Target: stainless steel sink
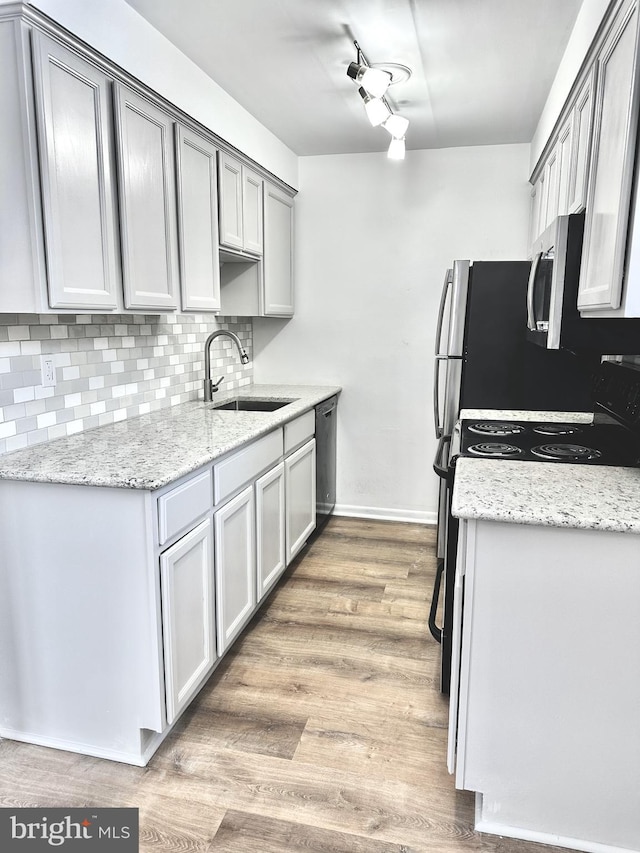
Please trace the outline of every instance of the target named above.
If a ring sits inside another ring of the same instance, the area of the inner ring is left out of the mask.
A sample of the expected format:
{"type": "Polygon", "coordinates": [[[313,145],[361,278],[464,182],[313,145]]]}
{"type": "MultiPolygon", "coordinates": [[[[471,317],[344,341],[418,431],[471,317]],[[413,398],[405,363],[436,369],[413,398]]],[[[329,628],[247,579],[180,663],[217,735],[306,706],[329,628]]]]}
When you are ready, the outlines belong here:
{"type": "Polygon", "coordinates": [[[214,405],[213,408],[221,410],[242,411],[270,412],[275,411],[295,401],[294,399],[264,400],[249,398],[238,398],[218,405],[214,405]]]}

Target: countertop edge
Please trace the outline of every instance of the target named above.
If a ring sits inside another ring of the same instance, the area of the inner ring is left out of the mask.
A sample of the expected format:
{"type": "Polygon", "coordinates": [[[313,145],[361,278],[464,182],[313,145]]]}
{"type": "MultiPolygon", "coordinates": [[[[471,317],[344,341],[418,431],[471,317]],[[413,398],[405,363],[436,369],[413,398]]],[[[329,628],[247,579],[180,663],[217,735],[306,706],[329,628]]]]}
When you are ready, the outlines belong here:
{"type": "Polygon", "coordinates": [[[197,399],[113,424],[106,425],[74,435],[46,442],[0,457],[0,481],[6,481],[129,489],[154,492],[204,467],[296,418],[328,399],[341,394],[342,386],[270,384],[244,386],[232,392],[222,393],[211,405],[197,399]],[[236,431],[232,437],[211,448],[186,458],[184,464],[175,465],[162,474],[136,475],[132,471],[97,474],[78,463],[76,469],[66,470],[54,460],[62,454],[73,453],[74,447],[80,449],[88,437],[101,442],[108,436],[115,444],[120,443],[118,433],[126,423],[129,429],[138,430],[136,446],[149,443],[154,435],[160,433],[165,420],[193,417],[198,410],[205,414],[214,413],[226,420],[228,426],[245,425],[244,431],[236,431]],[[295,398],[293,402],[273,412],[218,412],[217,406],[236,397],[250,397],[267,400],[289,397],[295,398]],[[39,457],[41,467],[21,467],[19,462],[39,457]],[[46,471],[43,463],[48,458],[51,467],[46,471]]]}

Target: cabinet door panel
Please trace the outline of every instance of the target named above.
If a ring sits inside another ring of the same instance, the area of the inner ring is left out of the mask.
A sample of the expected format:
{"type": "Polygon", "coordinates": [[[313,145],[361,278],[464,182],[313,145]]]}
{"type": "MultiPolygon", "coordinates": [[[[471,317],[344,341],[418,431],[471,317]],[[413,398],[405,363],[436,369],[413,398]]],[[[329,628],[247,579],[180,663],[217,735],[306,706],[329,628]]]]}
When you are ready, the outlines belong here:
{"type": "Polygon", "coordinates": [[[265,184],[264,229],[265,234],[264,257],[264,315],[292,316],[294,312],[293,245],[293,226],[294,206],[293,199],[285,195],[269,184],[265,184]]]}
{"type": "Polygon", "coordinates": [[[316,525],[316,477],[315,440],[313,439],[285,459],[286,526],[287,563],[289,563],[303,546],[316,525]]]}
{"type": "Polygon", "coordinates": [[[280,464],[256,481],[256,545],[257,567],[257,587],[258,601],[262,600],[267,591],[271,588],[286,567],[285,540],[285,504],[284,463],[280,464]]]}
{"type": "Polygon", "coordinates": [[[568,213],[578,213],[585,209],[586,199],[588,170],[591,147],[591,133],[593,113],[593,97],[596,70],[595,66],[577,96],[573,112],[573,147],[574,151],[569,186],[568,213]]]}
{"type": "Polygon", "coordinates": [[[572,170],[573,146],[573,121],[571,115],[565,122],[559,131],[557,147],[558,157],[558,184],[557,215],[564,215],[568,213],[569,197],[569,187],[572,170]]]}
{"type": "Polygon", "coordinates": [[[216,660],[213,576],[213,558],[211,520],[207,519],[160,556],[167,712],[168,725],[172,723],[186,705],[209,672],[216,660]]]}
{"type": "Polygon", "coordinates": [[[242,209],[243,203],[242,170],[241,163],[221,152],[219,156],[219,215],[220,245],[243,250],[243,218],[242,209]]]}
{"type": "Polygon", "coordinates": [[[560,169],[559,152],[557,144],[549,158],[546,168],[547,177],[546,178],[546,204],[544,216],[544,227],[546,228],[558,214],[559,190],[560,169]]]}
{"type": "Polygon", "coordinates": [[[125,300],[126,308],[156,308],[171,310],[177,307],[177,284],[176,201],[172,121],[170,117],[140,97],[119,85],[117,89],[117,119],[119,150],[119,169],[125,300]]]}
{"type": "Polygon", "coordinates": [[[598,61],[593,144],[591,159],[588,200],[586,210],[585,231],[578,298],[578,306],[581,310],[617,309],[621,302],[623,268],[632,181],[636,126],[637,122],[636,86],[634,82],[634,64],[637,36],[637,9],[635,3],[625,7],[602,51],[598,61]]]}
{"type": "Polygon", "coordinates": [[[34,32],[33,41],[41,171],[42,175],[49,299],[52,308],[117,308],[117,293],[120,287],[119,262],[117,250],[111,138],[110,81],[100,71],[43,35],[34,32]]]}
{"type": "Polygon", "coordinates": [[[253,485],[249,487],[216,512],[214,516],[216,558],[217,626],[218,647],[220,654],[224,653],[239,633],[253,611],[255,604],[256,588],[255,573],[254,506],[253,485]]]}
{"type": "Polygon", "coordinates": [[[263,181],[259,175],[243,166],[242,170],[243,220],[243,246],[245,251],[260,255],[263,253],[263,181]]]}
{"type": "Polygon", "coordinates": [[[220,270],[219,266],[216,155],[216,147],[196,134],[178,125],[176,129],[176,146],[178,181],[178,197],[180,262],[182,303],[183,310],[220,311],[220,270]]]}

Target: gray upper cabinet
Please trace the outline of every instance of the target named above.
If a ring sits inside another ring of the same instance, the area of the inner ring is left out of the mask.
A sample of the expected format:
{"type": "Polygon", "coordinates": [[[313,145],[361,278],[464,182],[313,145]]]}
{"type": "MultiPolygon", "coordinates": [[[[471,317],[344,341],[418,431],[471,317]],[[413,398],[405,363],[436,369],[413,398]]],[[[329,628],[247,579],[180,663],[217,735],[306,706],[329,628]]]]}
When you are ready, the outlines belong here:
{"type": "Polygon", "coordinates": [[[243,215],[244,251],[258,255],[263,254],[263,179],[257,174],[243,165],[242,170],[242,193],[243,215]]]}
{"type": "Polygon", "coordinates": [[[269,183],[265,181],[264,200],[264,252],[263,313],[267,316],[292,316],[294,311],[293,246],[294,200],[269,183]]]}
{"type": "Polygon", "coordinates": [[[591,139],[593,112],[593,95],[595,86],[596,70],[595,65],[583,83],[576,97],[572,113],[573,129],[573,145],[574,153],[569,183],[568,200],[568,213],[578,213],[585,209],[591,139]]]}
{"type": "Polygon", "coordinates": [[[219,152],[219,200],[220,222],[220,246],[257,256],[263,255],[263,215],[262,211],[263,181],[259,175],[226,153],[219,152]]]}
{"type": "Polygon", "coordinates": [[[178,200],[178,239],[180,251],[180,272],[182,307],[184,311],[220,312],[220,275],[218,241],[218,222],[216,149],[209,141],[180,125],[176,125],[176,153],[178,200]]]}
{"type": "Polygon", "coordinates": [[[47,37],[33,32],[34,76],[38,124],[47,268],[50,306],[54,308],[115,309],[118,304],[117,295],[121,286],[116,236],[115,188],[112,162],[111,85],[107,77],[91,65],[47,37]]]}
{"type": "Polygon", "coordinates": [[[594,127],[590,165],[583,249],[578,297],[578,306],[581,312],[608,312],[619,308],[622,300],[622,287],[636,143],[638,96],[636,60],[638,29],[637,0],[628,0],[621,4],[597,59],[597,80],[595,98],[594,127]]]}
{"type": "Polygon", "coordinates": [[[177,307],[178,263],[176,216],[177,207],[174,162],[173,118],[121,84],[116,84],[116,122],[118,145],[118,165],[125,307],[133,309],[172,310],[177,307]]]}

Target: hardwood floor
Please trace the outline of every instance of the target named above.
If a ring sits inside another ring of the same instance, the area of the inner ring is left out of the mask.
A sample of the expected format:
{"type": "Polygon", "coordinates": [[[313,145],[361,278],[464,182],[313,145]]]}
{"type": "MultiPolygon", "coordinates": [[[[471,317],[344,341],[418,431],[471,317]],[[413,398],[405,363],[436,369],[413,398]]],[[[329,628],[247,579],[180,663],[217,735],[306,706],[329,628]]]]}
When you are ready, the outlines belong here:
{"type": "Polygon", "coordinates": [[[137,806],[140,810],[140,851],[215,851],[219,853],[310,853],[453,853],[457,851],[497,851],[501,853],[546,853],[553,848],[473,832],[474,795],[456,791],[446,768],[447,701],[437,691],[439,648],[429,634],[426,623],[435,567],[435,529],[416,525],[333,518],[320,536],[295,562],[245,634],[232,649],[146,769],[8,741],[0,742],[0,806],[137,806]]]}

